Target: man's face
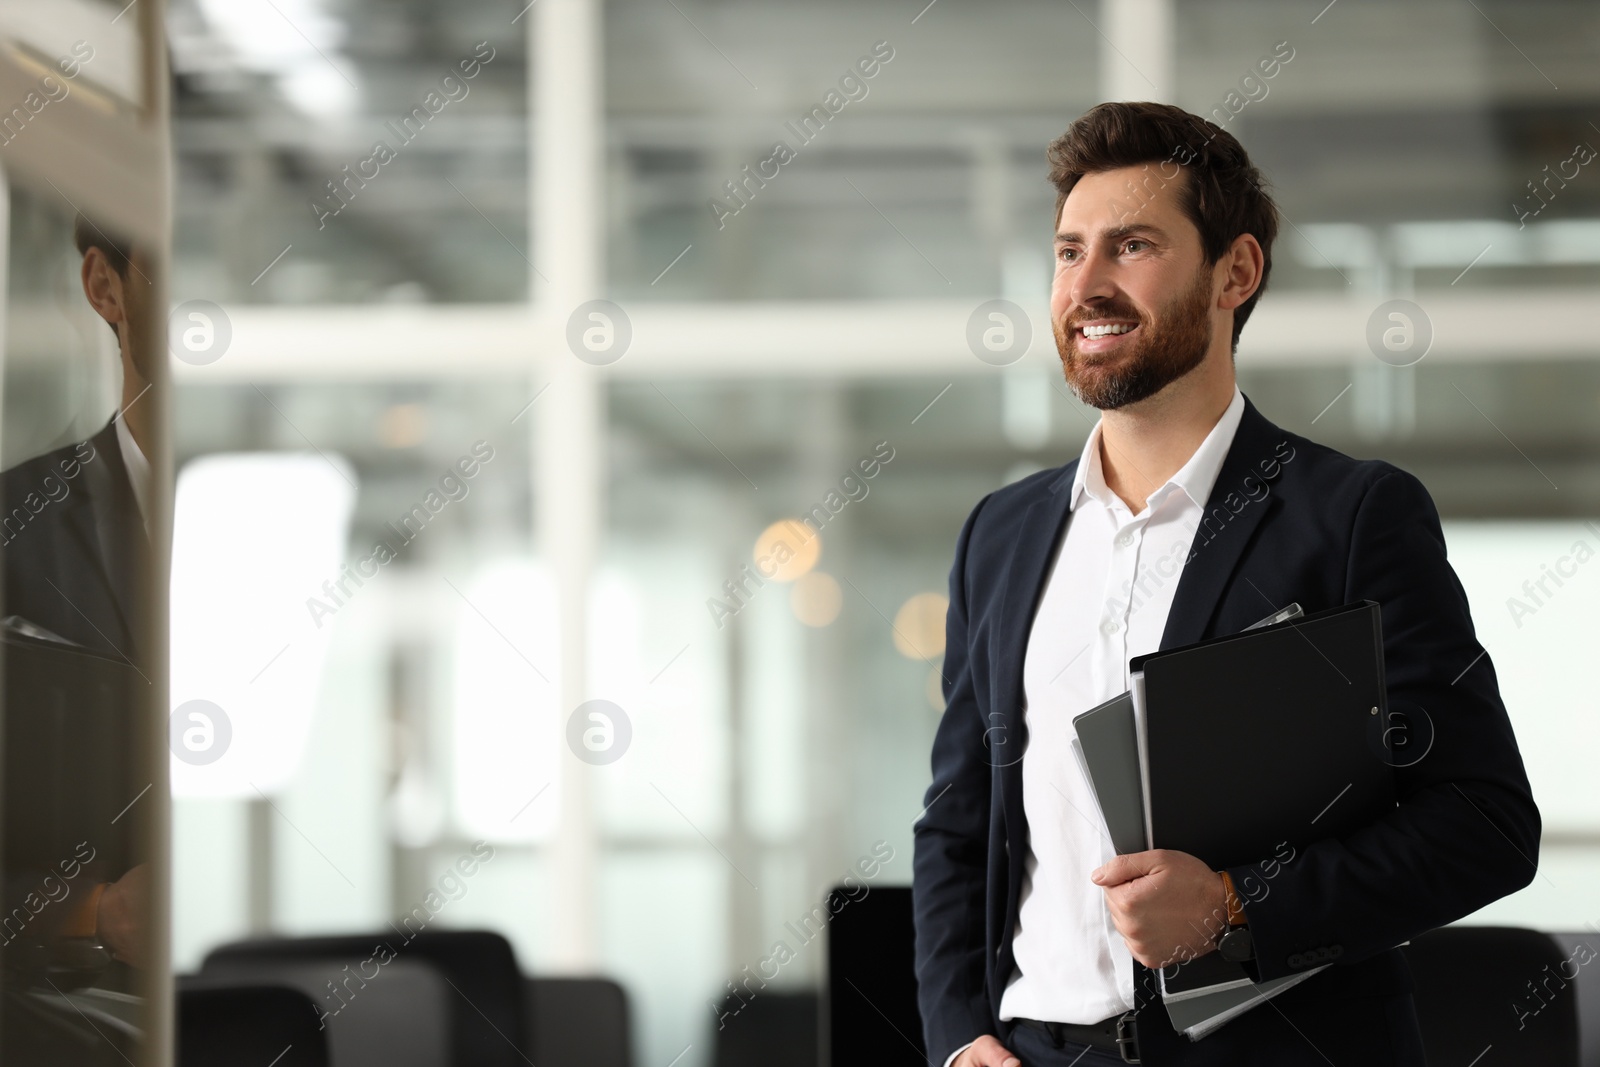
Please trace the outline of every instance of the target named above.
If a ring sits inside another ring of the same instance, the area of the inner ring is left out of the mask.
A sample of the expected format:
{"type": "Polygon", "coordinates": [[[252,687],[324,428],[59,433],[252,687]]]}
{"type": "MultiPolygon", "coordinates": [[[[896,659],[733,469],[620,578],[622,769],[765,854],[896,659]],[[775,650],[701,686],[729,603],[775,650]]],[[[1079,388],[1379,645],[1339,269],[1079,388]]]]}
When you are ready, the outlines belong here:
{"type": "Polygon", "coordinates": [[[148,330],[150,330],[154,288],[151,282],[153,267],[143,252],[135,248],[131,255],[130,269],[121,281],[126,310],[125,314],[124,333],[130,348],[129,357],[144,380],[152,382],[154,369],[150,358],[148,330]]]}
{"type": "Polygon", "coordinates": [[[1199,233],[1178,204],[1186,172],[1164,181],[1160,167],[1128,167],[1084,176],[1074,187],[1063,205],[1057,229],[1051,303],[1051,321],[1067,383],[1084,403],[1102,410],[1121,408],[1148,398],[1201,364],[1215,341],[1213,316],[1220,284],[1205,261],[1199,233]]]}

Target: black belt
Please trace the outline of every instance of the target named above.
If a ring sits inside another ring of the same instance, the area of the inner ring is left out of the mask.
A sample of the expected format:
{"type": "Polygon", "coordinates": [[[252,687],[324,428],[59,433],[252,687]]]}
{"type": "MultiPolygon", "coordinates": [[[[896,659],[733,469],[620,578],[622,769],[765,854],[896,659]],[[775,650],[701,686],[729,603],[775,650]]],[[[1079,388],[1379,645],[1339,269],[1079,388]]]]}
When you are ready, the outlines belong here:
{"type": "Polygon", "coordinates": [[[1013,1022],[1047,1033],[1057,1047],[1069,1040],[1120,1054],[1124,1063],[1140,1064],[1135,1013],[1131,1011],[1091,1024],[1077,1024],[1043,1021],[1019,1017],[1013,1022]]]}

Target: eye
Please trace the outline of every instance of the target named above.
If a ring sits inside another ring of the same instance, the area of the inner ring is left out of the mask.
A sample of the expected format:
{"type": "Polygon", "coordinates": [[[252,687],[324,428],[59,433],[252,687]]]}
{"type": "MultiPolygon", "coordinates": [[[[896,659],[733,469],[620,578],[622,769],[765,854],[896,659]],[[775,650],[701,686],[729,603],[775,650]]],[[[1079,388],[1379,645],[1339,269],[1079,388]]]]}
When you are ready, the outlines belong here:
{"type": "Polygon", "coordinates": [[[1057,259],[1063,261],[1068,261],[1069,257],[1076,256],[1076,251],[1069,247],[1062,247],[1057,250],[1057,259]]]}
{"type": "Polygon", "coordinates": [[[1129,239],[1123,243],[1123,249],[1126,250],[1138,251],[1134,246],[1148,247],[1148,242],[1141,239],[1129,239]]]}

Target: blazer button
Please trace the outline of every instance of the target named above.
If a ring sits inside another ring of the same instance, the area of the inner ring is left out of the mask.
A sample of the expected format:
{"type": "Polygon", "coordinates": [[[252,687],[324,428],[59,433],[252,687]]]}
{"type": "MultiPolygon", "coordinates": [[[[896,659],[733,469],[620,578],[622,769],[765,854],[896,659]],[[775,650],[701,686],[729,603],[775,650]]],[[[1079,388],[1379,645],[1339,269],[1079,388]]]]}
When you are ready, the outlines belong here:
{"type": "Polygon", "coordinates": [[[1299,953],[1294,953],[1289,956],[1286,961],[1287,965],[1293,969],[1300,969],[1304,964],[1304,957],[1299,953]]]}

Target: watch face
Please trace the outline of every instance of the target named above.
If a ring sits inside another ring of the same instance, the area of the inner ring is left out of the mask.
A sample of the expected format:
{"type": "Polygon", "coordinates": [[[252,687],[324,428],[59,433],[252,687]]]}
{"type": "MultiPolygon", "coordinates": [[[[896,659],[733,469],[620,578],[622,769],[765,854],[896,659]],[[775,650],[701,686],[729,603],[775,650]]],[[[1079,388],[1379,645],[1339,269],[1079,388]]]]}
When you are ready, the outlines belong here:
{"type": "Polygon", "coordinates": [[[1219,954],[1226,960],[1233,962],[1242,962],[1253,958],[1253,941],[1247,928],[1235,928],[1225,933],[1218,943],[1219,954]]]}

